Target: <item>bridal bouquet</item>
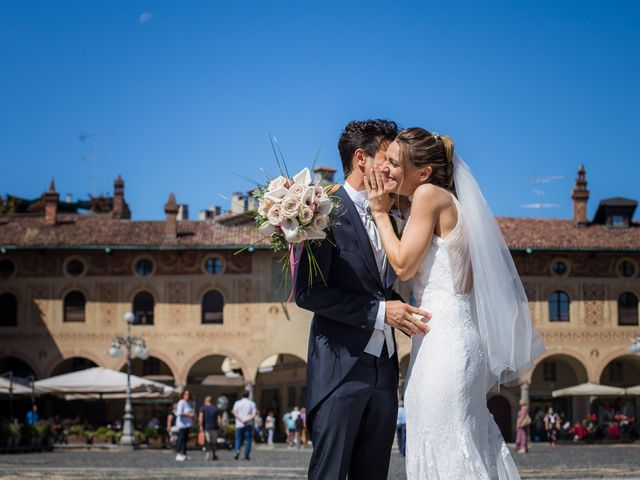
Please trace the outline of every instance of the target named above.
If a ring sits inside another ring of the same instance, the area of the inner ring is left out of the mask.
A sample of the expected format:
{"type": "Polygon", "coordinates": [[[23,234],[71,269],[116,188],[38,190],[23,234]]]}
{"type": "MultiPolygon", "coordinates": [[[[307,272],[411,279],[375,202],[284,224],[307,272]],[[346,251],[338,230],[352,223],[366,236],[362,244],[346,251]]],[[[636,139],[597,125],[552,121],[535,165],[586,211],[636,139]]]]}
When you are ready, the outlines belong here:
{"type": "MultiPolygon", "coordinates": [[[[257,229],[263,235],[262,240],[269,238],[272,250],[276,252],[283,251],[288,252],[282,257],[283,271],[283,282],[285,289],[289,278],[294,279],[301,256],[306,253],[309,266],[309,285],[315,275],[325,280],[316,260],[311,244],[326,239],[328,227],[334,223],[333,216],[336,212],[340,203],[339,198],[331,196],[334,185],[316,185],[312,182],[310,169],[306,167],[294,176],[289,176],[283,157],[280,162],[276,156],[281,175],[255,188],[251,194],[258,200],[258,206],[254,213],[257,229]]],[[[287,302],[291,301],[294,291],[293,284],[287,302]]]]}
{"type": "Polygon", "coordinates": [[[312,184],[310,171],[306,167],[291,178],[280,176],[272,180],[265,186],[260,186],[253,192],[258,201],[256,220],[259,231],[271,239],[271,244],[274,251],[278,251],[289,248],[293,245],[326,238],[326,230],[329,225],[329,216],[334,208],[334,202],[330,197],[326,188],[322,186],[312,184]]]}

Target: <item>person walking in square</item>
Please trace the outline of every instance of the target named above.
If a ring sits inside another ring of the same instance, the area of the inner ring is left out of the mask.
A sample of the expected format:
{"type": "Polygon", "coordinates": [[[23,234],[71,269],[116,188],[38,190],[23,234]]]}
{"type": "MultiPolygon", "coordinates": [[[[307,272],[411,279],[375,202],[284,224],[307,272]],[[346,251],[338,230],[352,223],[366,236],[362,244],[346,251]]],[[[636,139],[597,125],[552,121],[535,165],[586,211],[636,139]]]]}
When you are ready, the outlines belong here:
{"type": "Polygon", "coordinates": [[[267,431],[268,437],[268,445],[273,445],[274,433],[275,433],[276,419],[273,412],[270,410],[265,420],[265,427],[267,431]]]}
{"type": "Polygon", "coordinates": [[[522,399],[520,401],[520,409],[517,416],[516,429],[517,427],[516,446],[518,453],[528,453],[528,439],[530,426],[532,422],[531,416],[529,414],[529,408],[526,400],[522,399]]]}
{"type": "Polygon", "coordinates": [[[400,455],[404,457],[406,450],[406,416],[404,407],[401,401],[398,408],[397,422],[396,429],[397,435],[397,439],[400,455]]]}
{"type": "Polygon", "coordinates": [[[198,419],[199,427],[199,431],[204,433],[205,457],[205,461],[217,460],[218,458],[216,454],[216,444],[218,435],[218,431],[220,427],[220,414],[217,407],[212,404],[212,396],[206,396],[204,400],[204,404],[200,409],[198,419]]]}
{"type": "Polygon", "coordinates": [[[182,398],[178,403],[176,410],[176,425],[178,428],[178,435],[176,447],[176,461],[184,461],[188,459],[187,454],[187,445],[189,432],[193,424],[193,420],[195,416],[192,400],[191,393],[189,390],[185,389],[182,394],[182,398]]]}
{"type": "Polygon", "coordinates": [[[249,397],[249,392],[244,392],[243,397],[234,404],[232,412],[235,418],[235,425],[236,429],[235,438],[235,460],[239,459],[241,449],[244,442],[245,446],[245,460],[250,460],[253,431],[253,424],[257,411],[256,405],[249,397]]]}

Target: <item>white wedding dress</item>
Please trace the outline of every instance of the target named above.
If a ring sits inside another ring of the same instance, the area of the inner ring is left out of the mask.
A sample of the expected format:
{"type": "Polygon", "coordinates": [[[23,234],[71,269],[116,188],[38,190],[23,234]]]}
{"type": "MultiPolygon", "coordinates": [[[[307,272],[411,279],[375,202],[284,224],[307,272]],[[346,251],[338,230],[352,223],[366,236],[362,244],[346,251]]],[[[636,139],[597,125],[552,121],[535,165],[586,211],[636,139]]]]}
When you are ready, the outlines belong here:
{"type": "Polygon", "coordinates": [[[453,197],[459,213],[457,226],[445,239],[434,235],[428,253],[411,282],[412,291],[418,307],[431,312],[430,331],[426,335],[413,337],[408,377],[404,398],[407,424],[406,453],[406,470],[408,480],[509,480],[521,478],[499,430],[486,405],[487,362],[479,329],[472,310],[472,297],[467,291],[471,282],[471,265],[469,251],[462,226],[463,220],[459,202],[453,197]]]}

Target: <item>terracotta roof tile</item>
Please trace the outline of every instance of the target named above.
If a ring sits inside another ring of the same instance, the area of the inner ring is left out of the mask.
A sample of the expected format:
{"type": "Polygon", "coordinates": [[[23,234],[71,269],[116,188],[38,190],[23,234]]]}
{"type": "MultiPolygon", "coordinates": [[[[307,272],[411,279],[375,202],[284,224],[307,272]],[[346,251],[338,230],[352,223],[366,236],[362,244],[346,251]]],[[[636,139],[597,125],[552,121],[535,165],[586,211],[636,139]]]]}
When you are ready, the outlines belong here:
{"type": "MultiPolygon", "coordinates": [[[[103,247],[138,248],[142,247],[159,248],[228,248],[241,247],[255,243],[259,247],[268,247],[268,243],[255,229],[252,223],[238,225],[222,224],[216,221],[179,221],[176,238],[165,237],[165,221],[139,221],[114,219],[104,215],[67,215],[58,215],[58,223],[54,226],[45,225],[42,215],[0,216],[0,246],[11,246],[32,248],[43,247],[103,247]]],[[[640,223],[634,223],[628,229],[615,229],[593,224],[585,227],[576,227],[572,220],[520,218],[497,218],[500,227],[510,248],[514,249],[585,250],[627,250],[640,251],[640,223]]]]}
{"type": "Polygon", "coordinates": [[[176,238],[165,237],[165,221],[138,221],[114,219],[99,215],[59,215],[57,224],[53,226],[45,225],[43,216],[0,216],[0,246],[41,247],[86,247],[90,246],[175,248],[242,247],[259,242],[257,246],[268,246],[268,241],[262,241],[262,236],[256,230],[253,223],[235,226],[222,225],[214,221],[178,221],[176,238]]]}

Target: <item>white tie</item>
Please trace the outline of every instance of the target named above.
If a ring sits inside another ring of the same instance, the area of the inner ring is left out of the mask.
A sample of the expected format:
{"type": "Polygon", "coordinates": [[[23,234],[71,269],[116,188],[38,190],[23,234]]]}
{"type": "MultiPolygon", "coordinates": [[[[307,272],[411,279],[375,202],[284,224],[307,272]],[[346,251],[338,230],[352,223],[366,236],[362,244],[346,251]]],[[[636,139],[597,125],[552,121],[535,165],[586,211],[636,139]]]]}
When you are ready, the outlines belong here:
{"type": "MultiPolygon", "coordinates": [[[[363,211],[360,214],[371,243],[379,273],[383,285],[385,284],[385,280],[387,264],[387,258],[380,237],[377,227],[370,213],[369,202],[365,199],[362,204],[363,211]]],[[[385,324],[383,330],[374,330],[372,337],[364,351],[379,357],[386,339],[387,348],[389,357],[393,356],[395,349],[393,339],[392,329],[389,325],[385,324]]]]}

